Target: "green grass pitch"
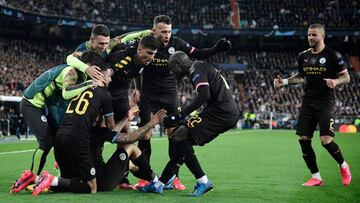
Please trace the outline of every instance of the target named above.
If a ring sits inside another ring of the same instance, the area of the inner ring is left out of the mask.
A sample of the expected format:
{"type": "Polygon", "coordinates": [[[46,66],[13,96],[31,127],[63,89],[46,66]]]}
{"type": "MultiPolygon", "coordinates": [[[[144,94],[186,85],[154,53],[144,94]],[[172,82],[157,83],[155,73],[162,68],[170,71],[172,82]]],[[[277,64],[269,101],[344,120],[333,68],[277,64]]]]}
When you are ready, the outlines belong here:
{"type": "MultiPolygon", "coordinates": [[[[214,182],[214,190],[199,198],[195,198],[187,196],[192,191],[195,181],[188,169],[184,165],[179,172],[182,181],[187,187],[185,191],[166,191],[162,194],[142,194],[136,191],[126,191],[116,189],[112,192],[100,192],[93,195],[87,194],[83,195],[67,193],[50,193],[42,194],[38,197],[33,197],[27,190],[11,196],[8,189],[12,181],[16,179],[23,170],[29,167],[33,151],[27,151],[37,146],[35,141],[0,142],[0,202],[138,202],[177,202],[177,203],[194,201],[199,202],[323,202],[360,202],[360,133],[354,134],[337,134],[335,140],[340,147],[345,158],[350,164],[353,177],[352,185],[345,187],[341,184],[339,168],[336,163],[322,146],[319,141],[318,132],[314,137],[313,145],[316,153],[320,171],[325,183],[323,187],[304,188],[300,185],[309,178],[309,172],[302,158],[300,148],[294,131],[281,130],[265,131],[246,130],[238,131],[233,130],[221,135],[212,142],[204,147],[195,147],[198,158],[206,174],[214,182]]],[[[166,138],[153,138],[152,143],[152,168],[159,175],[168,160],[167,149],[168,142],[166,138]]],[[[104,152],[107,159],[115,149],[115,145],[106,145],[104,152]]],[[[51,151],[45,168],[53,171],[52,166],[54,159],[51,151]]],[[[130,176],[130,182],[135,183],[136,179],[130,176]]]]}

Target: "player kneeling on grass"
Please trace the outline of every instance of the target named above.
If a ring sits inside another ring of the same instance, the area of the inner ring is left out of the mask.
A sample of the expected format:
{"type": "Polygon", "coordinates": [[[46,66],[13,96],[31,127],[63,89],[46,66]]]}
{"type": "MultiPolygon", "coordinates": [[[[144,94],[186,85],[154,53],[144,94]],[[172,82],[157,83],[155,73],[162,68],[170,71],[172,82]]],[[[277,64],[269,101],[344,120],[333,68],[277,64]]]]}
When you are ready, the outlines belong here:
{"type": "MultiPolygon", "coordinates": [[[[20,105],[21,113],[22,113],[27,124],[35,135],[39,144],[32,157],[32,163],[30,169],[23,172],[18,180],[14,182],[10,189],[10,193],[14,194],[19,192],[29,185],[39,181],[40,172],[41,173],[46,162],[46,158],[54,143],[54,137],[59,125],[62,121],[65,110],[67,106],[68,100],[78,95],[90,87],[94,87],[102,82],[95,80],[87,80],[86,74],[79,71],[73,67],[65,64],[63,64],[52,68],[42,74],[33,82],[27,88],[24,92],[24,95],[20,105]]],[[[96,60],[95,62],[85,55],[82,60],[91,67],[97,67],[96,60]]]]}
{"type": "MultiPolygon", "coordinates": [[[[112,131],[107,128],[93,127],[91,128],[90,137],[90,146],[92,153],[92,157],[94,161],[95,168],[90,170],[92,170],[96,177],[96,185],[97,191],[112,191],[116,186],[124,177],[130,167],[129,160],[134,164],[131,171],[136,177],[151,181],[157,181],[158,177],[153,172],[147,160],[138,147],[129,143],[133,143],[144,136],[156,125],[162,121],[167,111],[161,110],[156,113],[146,125],[131,133],[118,133],[117,131],[122,129],[117,125],[112,131]],[[109,160],[105,163],[102,154],[105,141],[122,144],[121,147],[117,148],[109,160]]],[[[62,173],[61,177],[55,177],[47,172],[42,177],[34,192],[37,196],[40,192],[50,190],[58,192],[66,192],[68,191],[76,193],[94,193],[93,186],[91,183],[83,181],[82,177],[69,177],[69,175],[62,173]]],[[[60,164],[60,170],[62,170],[62,166],[60,164]]],[[[167,183],[171,185],[171,180],[167,183]]]]}
{"type": "Polygon", "coordinates": [[[201,167],[194,152],[193,145],[197,145],[202,146],[210,142],[220,134],[234,127],[238,120],[240,115],[239,110],[225,79],[211,64],[201,61],[193,61],[183,52],[177,51],[169,58],[169,65],[170,69],[177,79],[180,79],[187,74],[189,74],[193,86],[196,90],[198,94],[194,101],[178,114],[170,115],[164,119],[164,126],[169,127],[177,126],[181,122],[192,112],[206,103],[206,107],[199,115],[189,118],[185,124],[179,126],[174,132],[172,139],[175,150],[175,154],[167,164],[161,176],[158,181],[153,181],[147,186],[138,189],[142,192],[162,193],[164,186],[168,182],[178,169],[179,163],[184,162],[189,169],[193,174],[197,180],[192,196],[199,196],[207,192],[213,188],[213,183],[207,177],[201,167]]]}

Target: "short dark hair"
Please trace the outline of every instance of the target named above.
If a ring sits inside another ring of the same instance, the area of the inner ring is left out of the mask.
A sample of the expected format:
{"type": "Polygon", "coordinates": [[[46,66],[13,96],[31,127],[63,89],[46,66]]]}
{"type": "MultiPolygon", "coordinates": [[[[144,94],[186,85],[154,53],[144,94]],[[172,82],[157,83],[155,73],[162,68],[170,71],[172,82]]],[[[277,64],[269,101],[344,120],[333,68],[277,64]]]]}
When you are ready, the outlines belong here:
{"type": "Polygon", "coordinates": [[[139,46],[143,47],[144,48],[148,48],[152,50],[159,49],[161,46],[161,42],[156,38],[151,35],[147,35],[149,36],[142,37],[139,42],[139,46]]]}
{"type": "Polygon", "coordinates": [[[168,25],[172,24],[171,19],[169,16],[165,15],[158,15],[160,16],[156,16],[154,19],[153,24],[154,26],[159,23],[164,23],[168,25]]]}
{"type": "Polygon", "coordinates": [[[313,23],[315,24],[311,24],[308,29],[319,29],[321,33],[325,36],[325,25],[318,23],[313,23]]]}
{"type": "Polygon", "coordinates": [[[91,34],[94,36],[99,36],[99,35],[107,37],[110,36],[110,31],[106,25],[102,24],[99,24],[95,25],[92,29],[91,34]]]}
{"type": "Polygon", "coordinates": [[[101,56],[101,55],[93,51],[86,51],[81,55],[80,60],[83,62],[91,65],[95,65],[99,67],[101,71],[106,71],[104,70],[109,69],[109,66],[104,60],[101,56]]]}

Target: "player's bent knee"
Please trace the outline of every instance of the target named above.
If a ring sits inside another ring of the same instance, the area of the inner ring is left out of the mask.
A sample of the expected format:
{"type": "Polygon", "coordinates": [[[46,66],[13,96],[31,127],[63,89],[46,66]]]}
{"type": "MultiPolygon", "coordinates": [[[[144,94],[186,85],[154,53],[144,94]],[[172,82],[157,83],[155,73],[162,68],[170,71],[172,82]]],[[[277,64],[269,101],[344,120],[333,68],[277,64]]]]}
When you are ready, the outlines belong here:
{"type": "Polygon", "coordinates": [[[331,136],[327,135],[323,136],[322,137],[321,135],[320,140],[323,146],[324,145],[331,143],[333,139],[331,136]]]}
{"type": "Polygon", "coordinates": [[[138,171],[139,168],[135,165],[133,164],[131,160],[129,162],[129,171],[132,173],[136,173],[134,172],[138,171]]]}
{"type": "Polygon", "coordinates": [[[300,136],[299,140],[311,140],[312,138],[308,136],[300,136]]]}
{"type": "Polygon", "coordinates": [[[172,137],[173,142],[177,142],[188,139],[188,130],[185,126],[182,126],[178,127],[178,128],[174,130],[172,137]]]}
{"type": "Polygon", "coordinates": [[[129,157],[133,156],[134,155],[139,154],[137,155],[141,154],[140,148],[139,150],[135,145],[131,144],[125,144],[120,147],[123,148],[127,153],[129,157]]]}

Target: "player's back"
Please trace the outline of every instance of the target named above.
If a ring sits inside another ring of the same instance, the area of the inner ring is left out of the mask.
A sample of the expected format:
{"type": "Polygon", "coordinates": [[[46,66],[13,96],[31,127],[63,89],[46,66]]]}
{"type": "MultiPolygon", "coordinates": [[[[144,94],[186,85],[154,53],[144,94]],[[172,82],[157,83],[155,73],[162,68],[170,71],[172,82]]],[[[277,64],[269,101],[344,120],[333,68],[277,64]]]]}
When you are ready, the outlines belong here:
{"type": "Polygon", "coordinates": [[[110,92],[108,92],[106,88],[102,87],[97,87],[93,89],[89,88],[81,94],[71,100],[67,108],[65,113],[64,120],[60,126],[58,133],[63,134],[73,134],[77,132],[84,133],[88,131],[93,123],[95,122],[96,118],[101,112],[105,114],[112,113],[110,92]]]}
{"type": "Polygon", "coordinates": [[[201,61],[197,61],[194,66],[194,70],[190,75],[193,86],[196,90],[200,85],[209,85],[210,91],[210,99],[207,103],[210,105],[218,105],[220,108],[228,106],[232,107],[236,106],[235,100],[234,100],[228,84],[225,78],[218,71],[213,64],[207,62],[201,61]]]}

